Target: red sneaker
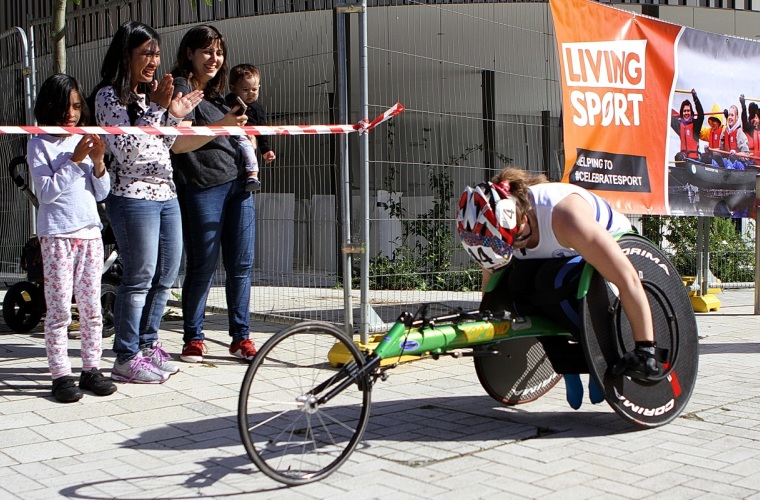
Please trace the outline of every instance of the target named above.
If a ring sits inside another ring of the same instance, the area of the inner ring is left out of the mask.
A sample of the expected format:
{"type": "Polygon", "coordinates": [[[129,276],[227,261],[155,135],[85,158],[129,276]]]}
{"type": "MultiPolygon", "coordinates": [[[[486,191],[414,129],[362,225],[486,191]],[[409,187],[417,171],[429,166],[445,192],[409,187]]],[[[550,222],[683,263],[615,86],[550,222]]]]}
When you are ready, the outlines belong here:
{"type": "Polygon", "coordinates": [[[208,351],[207,347],[203,341],[199,341],[191,341],[183,346],[183,349],[180,358],[183,362],[192,363],[198,363],[203,362],[203,354],[207,353],[208,351]]]}
{"type": "Polygon", "coordinates": [[[253,342],[249,339],[243,339],[232,343],[229,350],[230,354],[238,358],[244,359],[249,361],[253,359],[257,352],[256,348],[253,342]]]}

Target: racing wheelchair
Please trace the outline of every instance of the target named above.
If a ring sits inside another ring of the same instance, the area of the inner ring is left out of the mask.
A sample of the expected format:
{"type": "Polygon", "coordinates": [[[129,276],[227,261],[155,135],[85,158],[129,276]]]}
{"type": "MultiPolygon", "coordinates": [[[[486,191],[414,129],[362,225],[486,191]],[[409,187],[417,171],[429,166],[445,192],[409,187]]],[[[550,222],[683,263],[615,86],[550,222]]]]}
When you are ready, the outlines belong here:
{"type": "Polygon", "coordinates": [[[259,351],[244,376],[238,401],[238,428],[247,453],[256,466],[270,478],[292,486],[322,479],[345,463],[360,442],[370,416],[371,391],[378,380],[385,380],[401,356],[429,354],[433,357],[470,349],[478,378],[487,393],[502,404],[513,405],[530,402],[547,393],[561,378],[561,373],[589,372],[614,411],[633,426],[648,428],[663,425],[675,419],[687,405],[696,383],[698,363],[698,340],[696,320],[687,292],[675,268],[660,250],[640,235],[624,234],[617,241],[638,272],[651,307],[657,344],[665,373],[646,382],[618,374],[612,369],[624,354],[635,349],[630,327],[615,288],[587,263],[581,274],[577,295],[581,303],[581,335],[577,342],[567,331],[546,318],[538,316],[517,317],[505,311],[459,311],[427,318],[424,305],[419,314],[402,313],[392,328],[372,352],[363,352],[345,332],[328,323],[309,321],[297,324],[272,336],[259,351]],[[329,361],[336,348],[349,353],[348,361],[337,367],[329,361]],[[564,343],[578,345],[578,350],[557,348],[564,343]]]}

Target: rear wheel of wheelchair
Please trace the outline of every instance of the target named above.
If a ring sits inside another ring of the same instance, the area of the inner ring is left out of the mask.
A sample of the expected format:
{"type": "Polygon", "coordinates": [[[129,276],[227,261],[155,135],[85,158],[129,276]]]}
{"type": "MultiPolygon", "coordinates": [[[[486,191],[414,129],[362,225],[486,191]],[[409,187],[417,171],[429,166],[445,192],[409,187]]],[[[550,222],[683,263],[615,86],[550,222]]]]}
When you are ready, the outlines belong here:
{"type": "MultiPolygon", "coordinates": [[[[554,370],[542,343],[536,337],[522,337],[476,348],[474,360],[475,370],[481,385],[492,398],[503,404],[514,405],[531,402],[546,394],[562,378],[554,370]],[[482,351],[491,351],[490,355],[482,351]]],[[[483,298],[479,309],[497,312],[508,310],[503,294],[490,291],[483,298]]]]}
{"type": "Polygon", "coordinates": [[[627,421],[643,427],[656,427],[667,423],[678,417],[688,403],[696,382],[698,365],[698,338],[696,321],[690,300],[678,272],[659,249],[643,237],[635,235],[625,235],[618,242],[639,273],[651,308],[656,344],[663,356],[662,362],[665,373],[655,381],[642,381],[624,375],[612,376],[611,369],[624,354],[634,349],[631,327],[622,309],[616,288],[594,271],[588,291],[582,302],[583,345],[590,371],[611,407],[627,421]]]}
{"type": "Polygon", "coordinates": [[[23,281],[15,284],[9,288],[5,295],[3,302],[3,317],[7,326],[17,333],[27,333],[37,326],[45,312],[45,308],[44,295],[40,286],[29,281],[23,281]]]}
{"type": "Polygon", "coordinates": [[[116,296],[119,287],[119,283],[115,280],[104,279],[101,284],[101,297],[100,295],[103,327],[103,331],[102,335],[104,338],[113,336],[115,332],[114,311],[116,296]]]}
{"type": "Polygon", "coordinates": [[[492,398],[504,404],[513,405],[531,402],[544,395],[556,385],[561,378],[554,370],[541,343],[534,337],[525,337],[500,342],[475,351],[474,363],[476,372],[481,385],[492,398]],[[492,351],[488,355],[481,351],[492,351]]]}

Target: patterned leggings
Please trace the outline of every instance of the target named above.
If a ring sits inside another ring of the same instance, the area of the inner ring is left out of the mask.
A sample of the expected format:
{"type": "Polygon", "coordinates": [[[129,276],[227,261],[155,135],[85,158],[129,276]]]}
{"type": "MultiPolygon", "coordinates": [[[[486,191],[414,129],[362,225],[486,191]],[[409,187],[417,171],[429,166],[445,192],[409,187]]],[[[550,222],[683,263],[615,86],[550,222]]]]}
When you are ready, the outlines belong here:
{"type": "Polygon", "coordinates": [[[103,247],[101,238],[91,239],[40,237],[44,278],[44,292],[47,309],[44,327],[48,363],[53,379],[72,374],[72,370],[67,350],[68,344],[68,327],[71,322],[71,306],[72,290],[76,300],[80,320],[82,369],[87,370],[99,367],[102,351],[102,322],[100,298],[101,282],[101,272],[103,264],[103,247]]]}

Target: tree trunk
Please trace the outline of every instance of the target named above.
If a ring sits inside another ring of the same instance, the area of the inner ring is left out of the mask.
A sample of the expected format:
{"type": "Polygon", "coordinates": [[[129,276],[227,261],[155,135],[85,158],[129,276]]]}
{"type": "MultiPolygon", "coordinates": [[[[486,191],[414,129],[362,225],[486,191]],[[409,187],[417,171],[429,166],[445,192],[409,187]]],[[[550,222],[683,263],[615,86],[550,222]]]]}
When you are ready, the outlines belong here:
{"type": "Polygon", "coordinates": [[[66,73],[66,40],[65,36],[66,30],[66,12],[67,0],[53,0],[53,23],[51,32],[51,36],[53,45],[54,69],[55,73],[66,73]]]}

